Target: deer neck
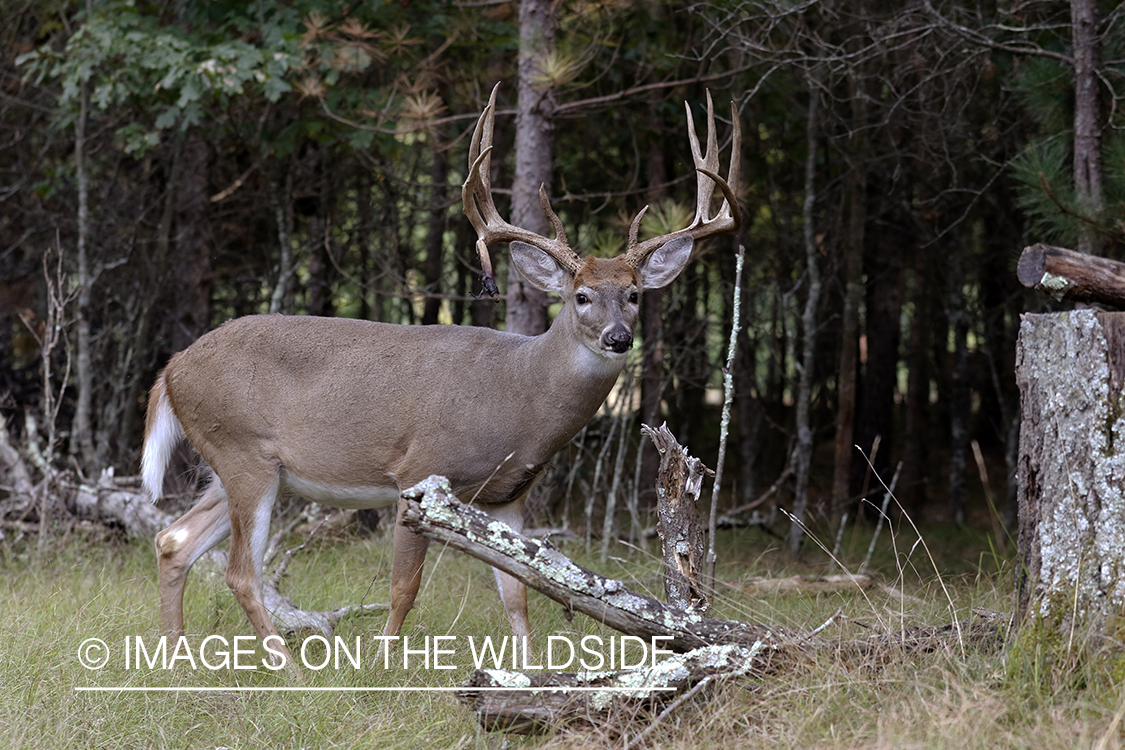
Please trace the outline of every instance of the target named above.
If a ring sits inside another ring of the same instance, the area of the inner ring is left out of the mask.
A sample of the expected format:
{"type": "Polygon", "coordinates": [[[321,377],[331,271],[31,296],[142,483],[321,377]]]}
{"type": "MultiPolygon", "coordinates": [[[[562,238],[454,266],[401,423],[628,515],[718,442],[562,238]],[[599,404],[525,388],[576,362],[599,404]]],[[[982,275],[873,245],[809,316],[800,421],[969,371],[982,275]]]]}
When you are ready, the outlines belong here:
{"type": "Polygon", "coordinates": [[[595,409],[600,405],[620,375],[626,363],[626,354],[609,356],[584,341],[573,318],[565,306],[555,319],[547,332],[530,340],[528,350],[534,363],[542,363],[543,367],[549,370],[546,377],[553,387],[552,392],[574,392],[580,394],[587,393],[598,402],[595,409]]]}

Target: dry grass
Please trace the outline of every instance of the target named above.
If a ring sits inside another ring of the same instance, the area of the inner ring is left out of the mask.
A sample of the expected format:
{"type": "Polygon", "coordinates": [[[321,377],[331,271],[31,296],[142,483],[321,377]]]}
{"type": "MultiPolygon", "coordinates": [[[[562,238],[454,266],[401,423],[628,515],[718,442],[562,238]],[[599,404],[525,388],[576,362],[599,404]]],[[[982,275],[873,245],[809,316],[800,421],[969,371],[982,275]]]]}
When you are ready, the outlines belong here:
{"type": "MultiPolygon", "coordinates": [[[[361,669],[306,673],[303,684],[267,673],[128,670],[116,661],[96,673],[79,666],[77,648],[89,636],[117,645],[127,636],[154,637],[158,630],[154,561],[148,548],[137,546],[70,548],[51,555],[0,556],[0,746],[57,748],[440,747],[621,747],[650,724],[651,716],[635,711],[616,717],[609,728],[569,727],[545,737],[514,738],[480,732],[473,716],[448,693],[78,693],[76,687],[94,685],[198,686],[287,685],[310,687],[456,685],[468,675],[468,663],[449,671],[361,669]]],[[[644,741],[643,747],[900,748],[1121,747],[1125,692],[1102,675],[1088,674],[1080,685],[1007,664],[1003,649],[984,653],[952,643],[931,653],[866,662],[826,653],[763,678],[716,684],[666,718],[644,741]]],[[[747,596],[739,583],[752,577],[839,572],[839,567],[814,546],[797,563],[776,550],[768,538],[753,530],[724,533],[717,614],[808,631],[823,624],[839,609],[843,613],[822,635],[844,641],[909,626],[947,623],[977,607],[1010,611],[1013,589],[1007,561],[987,553],[987,542],[926,529],[932,561],[908,526],[883,542],[872,567],[889,589],[811,595],[747,596]]],[[[504,635],[507,628],[486,566],[458,554],[432,549],[418,606],[407,622],[409,635],[504,635]]],[[[294,561],[284,590],[307,608],[386,600],[389,539],[314,543],[294,561]]],[[[219,576],[197,573],[189,585],[186,616],[189,630],[198,634],[247,635],[250,628],[219,576]]],[[[585,564],[649,590],[658,588],[656,557],[619,545],[607,568],[575,548],[565,550],[585,564]]],[[[568,623],[558,605],[533,595],[532,617],[539,634],[610,634],[581,615],[568,623]]],[[[369,637],[380,632],[382,616],[344,622],[340,635],[369,637]]],[[[846,541],[841,557],[846,565],[861,561],[868,541],[861,532],[846,541]]]]}

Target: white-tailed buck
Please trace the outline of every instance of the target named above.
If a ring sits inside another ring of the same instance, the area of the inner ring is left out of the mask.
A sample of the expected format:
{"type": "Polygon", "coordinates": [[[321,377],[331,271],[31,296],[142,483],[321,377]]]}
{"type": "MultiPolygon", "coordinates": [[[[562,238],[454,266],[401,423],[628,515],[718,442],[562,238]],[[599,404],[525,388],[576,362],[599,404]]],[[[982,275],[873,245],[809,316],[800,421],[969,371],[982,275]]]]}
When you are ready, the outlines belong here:
{"type": "MultiPolygon", "coordinates": [[[[463,209],[477,232],[483,261],[489,244],[509,240],[511,261],[530,284],[560,295],[565,304],[546,333],[533,337],[456,325],[406,326],[350,319],[271,315],[231,320],[173,357],[153,386],[148,405],[142,467],[146,491],[158,499],[172,450],[185,435],[214,472],[209,485],[193,509],[156,536],[162,628],[170,636],[182,636],[185,576],[195,560],[229,534],[231,543],[226,580],[261,640],[278,634],[263,603],[262,567],[273,506],[279,493],[287,490],[323,504],[347,508],[369,508],[401,502],[400,491],[436,473],[448,477],[454,491],[520,531],[527,491],[552,457],[596,414],[621,372],[633,340],[641,290],[667,286],[688,263],[695,240],[735,230],[741,222],[736,199],[740,137],[736,112],[728,180],[720,178],[713,112],[709,96],[707,151],[702,154],[688,107],[689,135],[697,173],[697,211],[690,227],[639,243],[640,212],[631,226],[626,254],[612,259],[582,258],[569,247],[563,228],[541,189],[542,204],[557,234],[553,240],[510,225],[499,216],[491,196],[490,169],[496,90],[473,132],[463,209]],[[712,196],[717,185],[725,199],[712,218],[712,196]]],[[[428,541],[396,523],[394,535],[390,614],[383,634],[397,635],[417,595],[428,541]]],[[[501,596],[515,636],[529,635],[525,587],[516,580],[496,572],[501,596]]]]}

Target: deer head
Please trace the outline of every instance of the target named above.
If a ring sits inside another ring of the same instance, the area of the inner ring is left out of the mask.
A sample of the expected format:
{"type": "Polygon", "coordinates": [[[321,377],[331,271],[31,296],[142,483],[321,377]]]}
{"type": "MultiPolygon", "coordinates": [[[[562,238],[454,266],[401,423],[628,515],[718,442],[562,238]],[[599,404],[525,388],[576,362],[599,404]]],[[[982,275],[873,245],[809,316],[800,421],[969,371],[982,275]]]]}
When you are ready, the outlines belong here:
{"type": "MultiPolygon", "coordinates": [[[[591,297],[585,289],[589,281],[614,278],[619,286],[632,276],[626,297],[637,303],[639,290],[665,287],[682,271],[690,258],[695,240],[736,231],[741,223],[741,214],[731,185],[738,185],[741,137],[739,121],[733,101],[731,107],[733,128],[731,160],[726,181],[718,175],[719,161],[713,106],[709,91],[707,95],[708,128],[706,152],[701,151],[690,106],[686,104],[689,139],[697,176],[697,194],[695,218],[687,228],[638,242],[639,229],[648,205],[641,209],[630,225],[626,253],[605,262],[588,256],[585,261],[570,247],[564,226],[552,208],[544,185],[539,188],[541,206],[556,235],[551,239],[512,225],[499,215],[492,196],[490,172],[497,84],[474,130],[469,149],[469,174],[462,188],[463,210],[479,236],[475,245],[482,265],[484,292],[498,298],[488,247],[493,242],[510,241],[510,260],[529,283],[545,291],[559,293],[568,304],[573,301],[579,308],[591,297]],[[710,205],[717,186],[725,198],[717,213],[710,217],[710,205]]],[[[614,342],[619,348],[626,339],[618,329],[614,342]]]]}

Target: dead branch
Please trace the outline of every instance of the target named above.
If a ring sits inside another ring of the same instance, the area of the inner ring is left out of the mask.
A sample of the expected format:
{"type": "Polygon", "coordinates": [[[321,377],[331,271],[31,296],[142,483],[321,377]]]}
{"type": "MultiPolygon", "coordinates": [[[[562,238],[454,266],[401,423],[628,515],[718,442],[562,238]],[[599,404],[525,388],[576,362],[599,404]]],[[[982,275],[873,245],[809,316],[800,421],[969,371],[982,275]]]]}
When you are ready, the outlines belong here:
{"type": "Polygon", "coordinates": [[[787,593],[816,594],[850,591],[860,591],[874,586],[875,582],[870,576],[853,574],[838,574],[811,578],[797,575],[785,578],[775,578],[753,577],[740,581],[738,587],[742,592],[752,595],[771,595],[787,593]]]}
{"type": "Polygon", "coordinates": [[[751,646],[733,645],[704,647],[642,668],[615,672],[539,673],[529,675],[506,670],[476,670],[456,696],[476,712],[483,727],[489,731],[501,730],[518,733],[528,733],[553,728],[564,722],[597,724],[607,719],[611,712],[625,704],[643,706],[653,710],[665,705],[672,711],[682,700],[672,700],[678,694],[685,699],[715,677],[731,677],[753,674],[769,662],[769,649],[759,642],[751,646]]]}
{"type": "Polygon", "coordinates": [[[766,491],[757,498],[749,503],[739,506],[728,511],[718,518],[717,522],[719,526],[728,527],[751,525],[751,523],[738,518],[738,514],[757,508],[768,500],[771,496],[777,492],[793,473],[794,469],[793,461],[789,461],[782,472],[766,491]]]}
{"type": "Polygon", "coordinates": [[[140,486],[137,477],[117,478],[112,468],[103,471],[94,485],[82,483],[66,488],[73,493],[67,504],[72,513],[80,519],[120,525],[130,538],[142,538],[147,541],[152,540],[157,533],[171,524],[176,519],[151,502],[140,486]]]}
{"type": "Polygon", "coordinates": [[[308,633],[318,633],[329,639],[334,635],[334,627],[342,620],[350,616],[389,610],[389,603],[374,603],[358,605],[347,605],[336,609],[324,611],[312,611],[300,609],[290,598],[282,594],[273,585],[264,584],[265,589],[264,603],[278,631],[285,636],[308,633]]]}
{"type": "Polygon", "coordinates": [[[1125,308],[1125,263],[1081,253],[1065,248],[1038,243],[1024,249],[1018,262],[1017,275],[1022,285],[1049,294],[1057,300],[1066,299],[1081,302],[1093,302],[1111,305],[1118,308],[1125,308]]]}
{"type": "Polygon", "coordinates": [[[764,625],[707,617],[662,603],[650,597],[630,591],[623,582],[603,577],[574,563],[547,541],[527,539],[478,509],[462,504],[453,494],[445,477],[430,477],[402,494],[409,502],[403,517],[404,525],[418,533],[470,554],[518,578],[528,586],[562,604],[569,610],[578,611],[623,633],[640,637],[669,636],[668,649],[683,652],[709,645],[737,643],[748,646],[761,642],[768,645],[791,642],[795,636],[780,629],[764,625]]]}
{"type": "MultiPolygon", "coordinates": [[[[92,528],[121,527],[128,537],[151,541],[157,532],[171,525],[175,518],[150,501],[141,488],[139,477],[116,477],[111,468],[102,472],[96,483],[73,483],[62,479],[57,483],[58,489],[68,494],[66,506],[78,524],[89,524],[92,528]]],[[[301,550],[324,525],[323,520],[307,536],[300,545],[285,552],[272,575],[265,582],[265,603],[279,631],[286,635],[316,632],[331,638],[335,625],[348,616],[388,610],[389,605],[385,603],[349,605],[326,611],[303,610],[279,590],[281,581],[294,554],[301,550]]],[[[225,551],[211,549],[196,565],[217,570],[224,570],[228,561],[225,551]]],[[[36,533],[43,527],[41,518],[38,524],[20,520],[4,521],[3,527],[20,530],[25,533],[36,533]]],[[[0,460],[8,465],[8,474],[12,476],[10,457],[3,447],[8,446],[7,434],[0,424],[0,460]]],[[[293,530],[291,525],[281,529],[280,534],[293,530]]],[[[33,486],[27,496],[32,497],[35,490],[33,486]]],[[[275,538],[275,546],[281,542],[275,538]]]]}
{"type": "Polygon", "coordinates": [[[4,418],[0,414],[0,467],[3,471],[0,476],[6,476],[4,483],[13,495],[24,495],[29,496],[35,491],[29,472],[21,454],[12,444],[10,436],[4,418]]]}

